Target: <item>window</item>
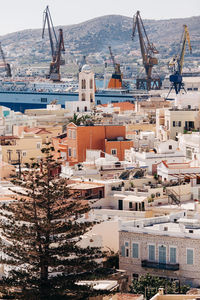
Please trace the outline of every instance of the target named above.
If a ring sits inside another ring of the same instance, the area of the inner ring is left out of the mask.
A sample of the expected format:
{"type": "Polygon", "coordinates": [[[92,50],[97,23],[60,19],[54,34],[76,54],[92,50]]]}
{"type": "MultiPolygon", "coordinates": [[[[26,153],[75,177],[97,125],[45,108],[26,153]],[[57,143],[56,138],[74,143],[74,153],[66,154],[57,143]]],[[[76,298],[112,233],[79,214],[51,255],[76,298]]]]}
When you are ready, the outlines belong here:
{"type": "Polygon", "coordinates": [[[172,150],[172,145],[169,145],[169,150],[172,150]]]}
{"type": "Polygon", "coordinates": [[[176,248],[174,247],[170,247],[170,260],[169,258],[170,262],[170,263],[175,264],[177,259],[176,258],[176,248]]]}
{"type": "Polygon", "coordinates": [[[76,148],[74,148],[73,151],[73,157],[76,158],[76,148]]]}
{"type": "Polygon", "coordinates": [[[84,79],[82,79],[82,86],[81,84],[82,89],[86,89],[86,80],[84,79]]]}
{"type": "Polygon", "coordinates": [[[72,134],[71,129],[68,129],[68,138],[72,138],[72,134]]]}
{"type": "Polygon", "coordinates": [[[138,258],[139,257],[139,253],[138,252],[139,248],[137,243],[133,243],[132,246],[132,257],[134,258],[138,258]]]}
{"type": "Polygon", "coordinates": [[[94,80],[90,79],[90,89],[93,89],[93,81],[94,80]]]}
{"type": "Polygon", "coordinates": [[[161,263],[166,264],[166,246],[162,245],[160,246],[159,247],[159,263],[161,263]]]}
{"type": "Polygon", "coordinates": [[[92,104],[93,100],[93,94],[90,94],[90,101],[92,104]]]}
{"type": "Polygon", "coordinates": [[[193,255],[194,257],[193,253],[193,249],[187,249],[187,264],[192,265],[193,265],[193,255]]]}
{"type": "Polygon", "coordinates": [[[87,112],[87,106],[85,106],[84,109],[85,112],[87,112]]]}
{"type": "Polygon", "coordinates": [[[37,143],[36,146],[37,149],[40,149],[41,147],[41,143],[37,143]]]}
{"type": "Polygon", "coordinates": [[[47,102],[47,98],[41,98],[41,102],[44,102],[42,103],[47,102]]]}
{"type": "Polygon", "coordinates": [[[85,101],[85,93],[82,93],[82,101],[85,101]]]}
{"type": "Polygon", "coordinates": [[[72,130],[72,138],[75,139],[76,139],[76,131],[74,130],[72,130]]]}
{"type": "Polygon", "coordinates": [[[117,149],[111,149],[111,154],[113,155],[117,155],[117,149]]]}
{"type": "Polygon", "coordinates": [[[151,261],[155,261],[155,245],[149,245],[148,249],[149,248],[148,250],[149,252],[149,260],[151,261]]]}
{"type": "Polygon", "coordinates": [[[129,209],[132,209],[133,207],[132,202],[129,202],[129,209]]]}
{"type": "Polygon", "coordinates": [[[129,242],[125,242],[124,245],[121,246],[121,255],[124,257],[129,257],[129,242]]]}
{"type": "Polygon", "coordinates": [[[173,127],[177,126],[175,125],[175,121],[173,121],[173,127]]]}
{"type": "Polygon", "coordinates": [[[71,157],[72,155],[72,151],[70,147],[68,150],[68,156],[71,157]]]}
{"type": "Polygon", "coordinates": [[[181,127],[181,121],[178,121],[178,126],[181,127]]]}
{"type": "Polygon", "coordinates": [[[22,156],[25,157],[27,156],[27,152],[26,151],[22,151],[22,156]]]}

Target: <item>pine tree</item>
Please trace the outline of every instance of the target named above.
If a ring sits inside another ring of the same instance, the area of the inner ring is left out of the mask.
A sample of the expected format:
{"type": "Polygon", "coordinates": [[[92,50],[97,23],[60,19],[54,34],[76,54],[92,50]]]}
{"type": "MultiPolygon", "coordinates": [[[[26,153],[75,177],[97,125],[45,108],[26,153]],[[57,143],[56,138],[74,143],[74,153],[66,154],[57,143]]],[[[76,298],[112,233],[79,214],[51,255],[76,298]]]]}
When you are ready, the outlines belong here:
{"type": "Polygon", "coordinates": [[[90,222],[85,222],[82,217],[84,213],[89,212],[89,207],[85,200],[78,200],[69,195],[65,180],[59,178],[54,176],[56,169],[60,167],[60,163],[55,161],[51,154],[51,147],[48,146],[43,149],[44,155],[43,161],[39,164],[33,160],[31,164],[27,165],[28,170],[21,173],[21,178],[14,178],[14,184],[21,187],[21,191],[15,191],[16,195],[16,199],[8,204],[1,205],[0,212],[1,217],[0,223],[2,240],[1,245],[2,252],[4,253],[0,261],[8,270],[0,286],[0,290],[3,294],[15,299],[37,299],[41,300],[54,299],[87,299],[87,295],[94,294],[90,288],[77,285],[76,282],[88,278],[92,273],[97,274],[99,266],[97,260],[103,256],[102,252],[97,248],[80,248],[77,244],[81,236],[90,229],[93,224],[90,222]]]}

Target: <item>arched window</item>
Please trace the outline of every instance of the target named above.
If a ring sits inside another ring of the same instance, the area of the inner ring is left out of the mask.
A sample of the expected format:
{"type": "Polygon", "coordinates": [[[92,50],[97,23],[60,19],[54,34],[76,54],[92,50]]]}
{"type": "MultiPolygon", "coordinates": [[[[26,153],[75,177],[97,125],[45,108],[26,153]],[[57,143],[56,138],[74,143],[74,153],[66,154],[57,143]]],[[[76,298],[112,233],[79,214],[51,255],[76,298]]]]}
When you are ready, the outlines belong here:
{"type": "Polygon", "coordinates": [[[90,89],[93,89],[93,81],[94,80],[90,79],[90,89]]]}
{"type": "Polygon", "coordinates": [[[85,93],[82,93],[82,101],[85,101],[85,93]]]}
{"type": "Polygon", "coordinates": [[[82,86],[81,84],[82,88],[82,89],[86,89],[86,80],[84,79],[82,79],[82,86]]]}
{"type": "Polygon", "coordinates": [[[93,94],[90,94],[90,101],[92,104],[93,100],[93,94]]]}

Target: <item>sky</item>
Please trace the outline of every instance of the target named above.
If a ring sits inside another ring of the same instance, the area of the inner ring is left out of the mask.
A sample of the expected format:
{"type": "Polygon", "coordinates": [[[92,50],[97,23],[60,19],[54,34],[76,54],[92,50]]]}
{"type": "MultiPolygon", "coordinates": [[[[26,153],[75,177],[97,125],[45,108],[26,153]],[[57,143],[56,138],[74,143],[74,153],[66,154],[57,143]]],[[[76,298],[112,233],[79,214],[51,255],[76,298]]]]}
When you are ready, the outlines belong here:
{"type": "Polygon", "coordinates": [[[100,16],[114,14],[127,16],[131,17],[139,10],[143,19],[161,19],[182,18],[200,15],[200,0],[0,0],[1,4],[0,15],[0,35],[1,35],[25,29],[42,28],[42,20],[43,12],[46,6],[49,5],[54,26],[76,24],[100,16]]]}

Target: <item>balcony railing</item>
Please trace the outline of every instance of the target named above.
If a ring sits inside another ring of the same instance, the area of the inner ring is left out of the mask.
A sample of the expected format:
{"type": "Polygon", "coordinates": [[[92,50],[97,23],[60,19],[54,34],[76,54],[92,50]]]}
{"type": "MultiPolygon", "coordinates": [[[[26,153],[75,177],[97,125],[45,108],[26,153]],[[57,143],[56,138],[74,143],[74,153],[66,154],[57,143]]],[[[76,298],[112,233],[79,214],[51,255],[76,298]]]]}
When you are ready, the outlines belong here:
{"type": "Polygon", "coordinates": [[[164,263],[154,262],[146,260],[142,260],[141,262],[141,266],[146,268],[150,268],[166,270],[176,271],[179,270],[179,265],[178,263],[174,264],[170,263],[164,263]]]}

